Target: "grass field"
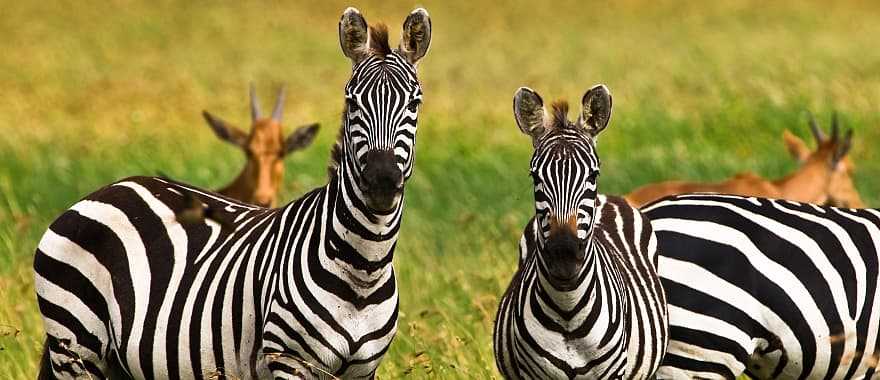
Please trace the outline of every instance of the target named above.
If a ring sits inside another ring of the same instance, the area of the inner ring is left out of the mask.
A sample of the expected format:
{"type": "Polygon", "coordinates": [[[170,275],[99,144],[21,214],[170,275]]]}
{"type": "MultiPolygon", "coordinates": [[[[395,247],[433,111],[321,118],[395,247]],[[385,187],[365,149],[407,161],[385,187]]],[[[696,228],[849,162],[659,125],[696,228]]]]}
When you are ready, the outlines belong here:
{"type": "MultiPolygon", "coordinates": [[[[379,371],[380,378],[497,378],[491,347],[491,330],[497,302],[514,271],[518,236],[533,210],[527,165],[532,145],[516,128],[511,112],[511,95],[521,84],[535,88],[547,99],[564,97],[576,102],[593,83],[605,82],[614,94],[614,118],[598,144],[604,165],[599,189],[608,194],[621,194],[640,184],[671,178],[718,180],[744,170],[777,177],[796,167],[781,145],[781,131],[788,127],[807,139],[805,110],[812,110],[826,123],[832,110],[838,110],[845,125],[855,129],[856,184],[868,206],[880,206],[880,108],[879,8],[866,2],[794,2],[771,5],[756,1],[705,3],[627,1],[589,5],[577,0],[537,7],[526,1],[497,6],[488,1],[422,3],[372,1],[356,3],[369,21],[387,21],[396,37],[404,16],[416,5],[424,5],[431,13],[434,31],[431,50],[420,66],[425,98],[421,114],[416,171],[408,186],[405,219],[395,261],[401,295],[401,328],[379,371]]],[[[278,83],[289,84],[286,118],[289,131],[296,124],[319,120],[323,126],[316,144],[288,160],[283,200],[325,183],[329,148],[338,128],[343,86],[351,68],[339,49],[335,23],[347,3],[329,2],[198,3],[117,1],[105,4],[62,1],[49,3],[0,0],[2,48],[0,67],[0,379],[34,379],[42,335],[33,289],[31,259],[38,239],[54,217],[87,193],[124,176],[162,172],[197,185],[216,188],[235,176],[243,161],[242,154],[215,139],[200,117],[202,108],[242,123],[247,120],[246,87],[254,81],[267,105],[278,83]]]]}

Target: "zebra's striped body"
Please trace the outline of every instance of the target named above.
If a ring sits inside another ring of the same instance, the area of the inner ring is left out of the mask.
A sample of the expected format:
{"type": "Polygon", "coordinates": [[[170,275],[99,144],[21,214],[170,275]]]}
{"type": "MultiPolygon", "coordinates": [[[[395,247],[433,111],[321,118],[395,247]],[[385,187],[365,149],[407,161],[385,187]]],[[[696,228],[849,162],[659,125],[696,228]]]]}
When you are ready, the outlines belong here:
{"type": "Polygon", "coordinates": [[[880,254],[880,210],[830,208],[779,200],[721,195],[695,194],[664,199],[644,208],[656,232],[660,254],[660,274],[669,300],[671,337],[669,351],[659,374],[661,378],[734,378],[745,372],[755,379],[878,379],[877,368],[880,361],[880,254]]]}
{"type": "Polygon", "coordinates": [[[50,338],[53,367],[64,369],[63,362],[74,358],[57,354],[69,350],[101,371],[87,368],[96,377],[117,359],[122,370],[133,378],[196,378],[221,373],[245,377],[267,377],[273,352],[283,352],[338,374],[367,376],[372,372],[396,332],[397,296],[390,259],[398,224],[376,233],[369,244],[389,253],[368,262],[340,238],[363,225],[344,226],[352,215],[338,194],[338,182],[314,191],[282,209],[257,208],[159,178],[135,177],[118,182],[88,196],[56,220],[41,240],[35,261],[38,299],[50,338]],[[183,207],[184,191],[218,211],[205,224],[191,225],[176,223],[175,212],[183,207]],[[377,267],[370,278],[359,279],[368,286],[353,289],[348,282],[352,268],[362,269],[371,264],[377,267]],[[69,341],[67,350],[60,347],[65,339],[69,341]]]}
{"type": "Polygon", "coordinates": [[[576,125],[565,120],[565,106],[555,104],[554,121],[543,120],[543,111],[533,109],[543,102],[531,90],[521,89],[514,101],[520,127],[535,138],[535,152],[530,170],[535,183],[536,216],[528,223],[520,243],[520,265],[500,303],[494,329],[494,348],[498,368],[507,379],[537,379],[562,378],[603,379],[619,378],[647,379],[655,372],[666,349],[667,330],[665,297],[656,270],[656,239],[647,220],[621,198],[600,196],[595,192],[599,163],[594,144],[595,135],[604,128],[610,115],[611,98],[604,86],[596,86],[584,96],[584,114],[576,125]]]}
{"type": "Polygon", "coordinates": [[[656,270],[656,243],[648,221],[637,211],[620,198],[599,196],[599,221],[595,226],[596,240],[594,252],[589,253],[588,271],[578,292],[571,294],[578,308],[575,313],[561,313],[550,301],[552,289],[544,287],[538,273],[538,260],[534,254],[537,239],[534,219],[529,222],[519,246],[524,259],[500,305],[495,330],[496,361],[506,378],[613,378],[629,374],[625,378],[645,378],[658,367],[665,347],[666,325],[662,315],[654,314],[653,309],[664,309],[663,292],[659,282],[653,274],[656,270]],[[624,279],[644,284],[642,289],[625,289],[626,284],[605,279],[624,279]],[[567,334],[559,332],[561,328],[572,332],[567,334]],[[602,360],[611,355],[616,360],[602,360]]]}
{"type": "MultiPolygon", "coordinates": [[[[279,209],[258,208],[185,185],[158,178],[135,177],[107,186],[77,203],[53,222],[41,241],[35,257],[36,291],[47,334],[41,378],[107,377],[113,374],[141,379],[203,378],[221,374],[242,378],[372,377],[396,331],[398,300],[392,261],[403,209],[403,184],[412,172],[418,106],[421,92],[413,64],[422,55],[390,50],[383,26],[374,31],[368,47],[366,23],[355,9],[347,9],[339,26],[344,52],[357,45],[359,55],[346,91],[346,110],[328,184],[279,209]],[[176,215],[194,199],[204,204],[211,216],[198,223],[181,223],[176,215]]],[[[426,11],[418,9],[407,18],[404,35],[413,35],[407,28],[430,26],[426,11]]],[[[406,46],[425,47],[427,32],[406,46]]]]}

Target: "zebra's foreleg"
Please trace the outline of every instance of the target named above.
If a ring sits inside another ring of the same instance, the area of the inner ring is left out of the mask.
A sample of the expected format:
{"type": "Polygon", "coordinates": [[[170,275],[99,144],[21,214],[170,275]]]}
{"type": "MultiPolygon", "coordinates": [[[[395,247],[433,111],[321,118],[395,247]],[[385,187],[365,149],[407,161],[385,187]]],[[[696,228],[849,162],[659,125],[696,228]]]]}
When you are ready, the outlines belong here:
{"type": "MultiPolygon", "coordinates": [[[[271,372],[273,380],[308,380],[324,378],[328,376],[321,376],[316,374],[316,369],[319,373],[321,369],[308,363],[301,359],[290,354],[278,353],[266,353],[266,359],[268,362],[268,367],[271,372]]],[[[330,378],[334,378],[331,373],[330,378]]]]}
{"type": "Polygon", "coordinates": [[[60,339],[49,335],[46,340],[40,365],[38,380],[71,379],[107,379],[106,367],[101,359],[94,353],[80,345],[73,343],[68,339],[60,339]]]}

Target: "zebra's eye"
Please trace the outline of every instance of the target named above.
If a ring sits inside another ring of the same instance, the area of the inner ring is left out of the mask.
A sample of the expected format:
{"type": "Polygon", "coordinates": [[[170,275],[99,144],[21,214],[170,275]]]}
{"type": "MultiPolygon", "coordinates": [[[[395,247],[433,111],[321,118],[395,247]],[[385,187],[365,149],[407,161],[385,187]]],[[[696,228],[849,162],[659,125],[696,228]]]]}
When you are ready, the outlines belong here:
{"type": "Polygon", "coordinates": [[[357,103],[354,99],[350,98],[346,98],[346,104],[348,108],[349,111],[353,111],[358,109],[358,107],[357,103]]]}
{"type": "Polygon", "coordinates": [[[419,104],[421,103],[421,101],[417,99],[413,99],[407,106],[407,110],[412,113],[413,113],[417,112],[419,104]]]}

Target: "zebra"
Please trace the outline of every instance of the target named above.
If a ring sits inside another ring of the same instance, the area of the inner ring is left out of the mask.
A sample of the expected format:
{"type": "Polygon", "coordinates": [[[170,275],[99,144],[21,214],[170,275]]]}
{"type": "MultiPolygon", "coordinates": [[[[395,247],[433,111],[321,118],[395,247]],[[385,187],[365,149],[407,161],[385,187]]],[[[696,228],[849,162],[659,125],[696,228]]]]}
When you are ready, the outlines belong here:
{"type": "Polygon", "coordinates": [[[339,136],[333,151],[329,182],[278,210],[253,206],[200,189],[161,178],[133,177],[107,186],[79,201],[53,222],[39,243],[34,261],[36,293],[47,336],[39,378],[122,377],[142,379],[223,377],[292,379],[297,378],[372,378],[397,329],[398,295],[392,261],[404,205],[404,184],[412,173],[418,111],[423,97],[415,66],[427,52],[432,34],[429,13],[420,7],[409,14],[403,25],[403,36],[398,49],[389,48],[387,27],[381,24],[369,27],[358,9],[347,8],[340,19],[339,34],[342,51],[353,63],[352,75],[345,87],[345,104],[339,136]],[[201,224],[178,223],[174,215],[188,197],[195,198],[213,212],[201,224]]]}
{"type": "Polygon", "coordinates": [[[499,304],[493,334],[496,365],[505,378],[515,379],[528,378],[616,378],[639,379],[649,378],[656,370],[664,354],[667,341],[666,301],[660,281],[656,274],[656,240],[648,220],[621,198],[597,194],[597,185],[600,163],[595,147],[596,137],[608,124],[611,114],[612,98],[605,85],[597,85],[586,92],[582,99],[583,110],[575,124],[567,119],[568,105],[561,101],[552,104],[552,114],[548,118],[540,96],[529,88],[519,88],[514,97],[515,119],[521,131],[532,138],[534,152],[530,165],[530,174],[534,182],[535,215],[527,224],[519,244],[520,254],[518,269],[499,304]]]}
{"type": "Polygon", "coordinates": [[[664,199],[643,208],[657,235],[660,258],[659,273],[669,301],[670,343],[667,354],[657,378],[733,379],[745,373],[755,379],[877,379],[880,349],[880,210],[837,208],[780,200],[716,194],[689,194],[664,199]]]}

